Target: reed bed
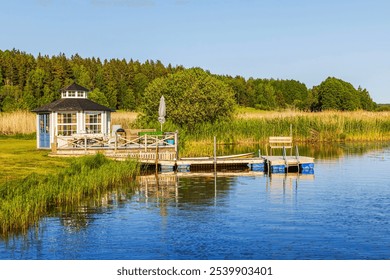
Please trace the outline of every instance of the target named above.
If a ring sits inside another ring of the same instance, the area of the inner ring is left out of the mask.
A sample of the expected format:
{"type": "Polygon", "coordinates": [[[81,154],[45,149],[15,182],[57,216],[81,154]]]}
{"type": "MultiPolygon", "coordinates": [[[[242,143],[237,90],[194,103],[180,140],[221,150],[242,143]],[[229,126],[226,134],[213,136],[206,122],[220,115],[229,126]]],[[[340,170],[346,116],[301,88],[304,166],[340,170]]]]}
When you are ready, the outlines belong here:
{"type": "Polygon", "coordinates": [[[10,113],[4,112],[0,112],[0,135],[6,135],[27,134],[31,134],[36,132],[36,119],[35,114],[27,111],[17,111],[10,113]]]}
{"type": "Polygon", "coordinates": [[[121,125],[122,128],[129,128],[133,127],[138,116],[138,113],[136,112],[127,112],[119,111],[117,112],[113,112],[111,115],[111,123],[117,125],[121,125]]]}
{"type": "Polygon", "coordinates": [[[218,144],[222,145],[229,144],[239,144],[243,145],[260,144],[265,144],[270,136],[288,136],[292,135],[295,142],[336,142],[345,141],[349,142],[358,141],[390,141],[390,112],[367,112],[363,111],[351,112],[332,112],[334,111],[314,113],[289,111],[285,112],[264,112],[251,110],[245,112],[239,111],[231,122],[221,122],[214,124],[200,124],[190,131],[183,130],[180,132],[182,136],[180,155],[183,156],[210,155],[210,147],[212,147],[213,137],[216,136],[218,144]]]}
{"type": "Polygon", "coordinates": [[[214,125],[206,124],[199,125],[191,135],[193,140],[198,141],[212,138],[213,135],[219,136],[220,140],[225,143],[260,142],[267,141],[269,136],[289,136],[291,127],[294,139],[298,141],[332,141],[347,140],[354,141],[358,140],[373,141],[390,140],[390,112],[372,112],[358,111],[356,112],[321,112],[317,113],[297,112],[273,112],[269,114],[251,112],[244,117],[240,113],[230,122],[222,122],[214,125]]]}
{"type": "Polygon", "coordinates": [[[57,174],[46,176],[41,176],[33,173],[22,180],[9,182],[0,186],[0,235],[5,236],[11,233],[16,233],[20,232],[25,233],[30,226],[37,224],[40,219],[54,209],[69,207],[80,204],[84,200],[92,196],[100,197],[104,192],[123,182],[132,180],[139,172],[139,166],[137,162],[132,160],[117,162],[108,159],[99,153],[98,155],[74,159],[70,166],[57,174]]]}
{"type": "MultiPolygon", "coordinates": [[[[216,135],[220,144],[246,144],[267,142],[269,136],[289,136],[292,127],[292,135],[295,141],[321,141],[326,142],[333,141],[385,141],[390,140],[390,111],[378,112],[356,111],[349,112],[329,111],[313,113],[293,110],[279,111],[263,111],[250,108],[238,108],[231,121],[221,121],[213,124],[201,123],[190,129],[179,128],[173,124],[169,117],[164,125],[164,131],[179,130],[180,136],[181,154],[187,155],[186,149],[191,149],[195,146],[201,148],[204,143],[209,144],[216,135]]],[[[0,114],[0,134],[17,134],[31,133],[35,131],[34,114],[27,112],[17,112],[0,114]]],[[[124,128],[132,128],[136,126],[138,113],[134,112],[113,112],[110,123],[120,125],[124,128]]],[[[147,128],[155,128],[159,129],[160,125],[156,119],[155,124],[149,124],[147,128]]]]}
{"type": "MultiPolygon", "coordinates": [[[[31,134],[36,132],[36,114],[28,111],[17,111],[15,112],[0,112],[0,135],[8,135],[27,134],[31,134]]],[[[111,116],[111,120],[112,124],[118,124],[126,128],[132,127],[136,119],[137,119],[138,113],[134,112],[120,112],[113,112],[111,116]]]]}

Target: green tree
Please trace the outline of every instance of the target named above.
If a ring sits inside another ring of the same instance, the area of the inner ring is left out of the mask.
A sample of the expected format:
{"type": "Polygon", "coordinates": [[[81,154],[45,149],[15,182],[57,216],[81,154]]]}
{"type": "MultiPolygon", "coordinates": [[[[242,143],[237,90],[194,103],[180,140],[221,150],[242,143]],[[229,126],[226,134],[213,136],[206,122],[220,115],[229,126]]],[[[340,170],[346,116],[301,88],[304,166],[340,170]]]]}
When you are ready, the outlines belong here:
{"type": "Polygon", "coordinates": [[[361,108],[364,110],[371,111],[376,109],[377,108],[377,104],[374,102],[370,96],[369,92],[365,89],[363,89],[359,86],[357,91],[359,96],[361,108]]]}
{"type": "Polygon", "coordinates": [[[259,109],[265,110],[269,110],[274,109],[277,107],[276,93],[274,88],[270,82],[266,81],[259,80],[257,81],[257,85],[255,88],[256,92],[255,103],[255,107],[259,109]]]}
{"type": "Polygon", "coordinates": [[[362,109],[359,92],[349,83],[339,79],[333,77],[329,77],[324,81],[316,88],[316,92],[318,96],[318,104],[317,106],[319,110],[327,110],[331,109],[335,110],[348,111],[362,109]]]}
{"type": "Polygon", "coordinates": [[[109,107],[110,105],[106,97],[103,92],[100,91],[99,88],[95,88],[94,90],[89,92],[88,94],[88,98],[93,101],[101,105],[103,105],[109,107]]]}
{"type": "Polygon", "coordinates": [[[191,128],[200,123],[207,122],[214,122],[219,119],[231,117],[234,110],[235,103],[233,90],[226,84],[202,70],[198,68],[194,68],[175,73],[162,78],[158,78],[149,84],[144,93],[144,104],[142,108],[145,115],[148,120],[156,120],[158,116],[159,101],[162,94],[165,98],[166,104],[166,117],[174,123],[191,128]]]}
{"type": "Polygon", "coordinates": [[[130,88],[128,88],[125,93],[122,100],[121,106],[119,109],[129,110],[134,111],[136,108],[136,100],[135,95],[132,89],[130,88]]]}
{"type": "Polygon", "coordinates": [[[1,106],[1,110],[5,112],[8,112],[18,110],[24,110],[31,109],[31,107],[35,104],[31,104],[35,99],[30,94],[26,94],[22,92],[18,86],[6,85],[2,87],[1,88],[0,94],[1,106]]]}

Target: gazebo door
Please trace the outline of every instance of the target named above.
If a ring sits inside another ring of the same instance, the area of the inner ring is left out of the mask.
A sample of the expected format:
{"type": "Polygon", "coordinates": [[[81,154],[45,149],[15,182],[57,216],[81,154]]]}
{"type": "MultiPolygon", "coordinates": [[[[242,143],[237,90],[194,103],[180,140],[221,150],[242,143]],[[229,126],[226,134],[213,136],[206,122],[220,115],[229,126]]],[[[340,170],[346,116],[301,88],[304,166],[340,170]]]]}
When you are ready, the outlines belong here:
{"type": "Polygon", "coordinates": [[[50,148],[50,115],[47,113],[43,113],[45,114],[39,114],[39,148],[50,148]]]}

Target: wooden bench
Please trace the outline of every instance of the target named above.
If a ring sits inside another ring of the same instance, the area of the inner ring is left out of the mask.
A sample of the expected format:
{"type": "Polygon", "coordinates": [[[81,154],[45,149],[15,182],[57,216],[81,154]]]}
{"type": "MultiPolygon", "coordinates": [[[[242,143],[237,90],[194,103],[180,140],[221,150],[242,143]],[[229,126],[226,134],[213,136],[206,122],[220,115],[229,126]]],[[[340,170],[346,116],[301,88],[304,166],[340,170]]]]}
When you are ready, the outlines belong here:
{"type": "Polygon", "coordinates": [[[287,149],[291,149],[291,155],[293,146],[292,137],[269,137],[269,143],[270,151],[270,155],[272,155],[272,150],[275,149],[283,149],[283,148],[287,149]]]}

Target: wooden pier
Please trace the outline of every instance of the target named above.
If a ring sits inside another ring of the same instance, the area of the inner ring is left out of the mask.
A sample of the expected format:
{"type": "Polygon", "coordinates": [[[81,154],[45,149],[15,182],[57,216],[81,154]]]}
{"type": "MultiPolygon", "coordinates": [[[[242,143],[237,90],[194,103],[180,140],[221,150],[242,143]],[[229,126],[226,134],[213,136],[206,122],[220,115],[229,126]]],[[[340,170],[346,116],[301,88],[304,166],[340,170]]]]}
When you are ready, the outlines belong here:
{"type": "Polygon", "coordinates": [[[173,171],[184,172],[204,170],[213,171],[242,170],[258,172],[279,173],[285,173],[294,172],[310,174],[314,174],[314,158],[299,156],[297,147],[296,150],[296,155],[292,157],[292,150],[289,157],[286,154],[286,147],[292,149],[292,137],[270,137],[270,143],[271,155],[259,156],[255,157],[253,153],[224,156],[216,156],[215,152],[213,157],[204,157],[182,158],[178,158],[178,136],[176,132],[162,134],[154,133],[150,134],[146,133],[130,137],[117,134],[110,136],[95,134],[74,135],[70,137],[56,137],[56,141],[57,145],[53,145],[51,156],[79,156],[100,153],[117,160],[124,160],[130,158],[137,159],[141,164],[154,167],[163,172],[169,172],[173,171]],[[283,151],[283,155],[280,156],[272,155],[272,149],[279,149],[280,147],[283,151]]]}
{"type": "Polygon", "coordinates": [[[296,172],[301,173],[310,174],[314,173],[314,158],[308,157],[284,156],[263,156],[265,168],[265,171],[269,173],[283,173],[296,172]]]}

